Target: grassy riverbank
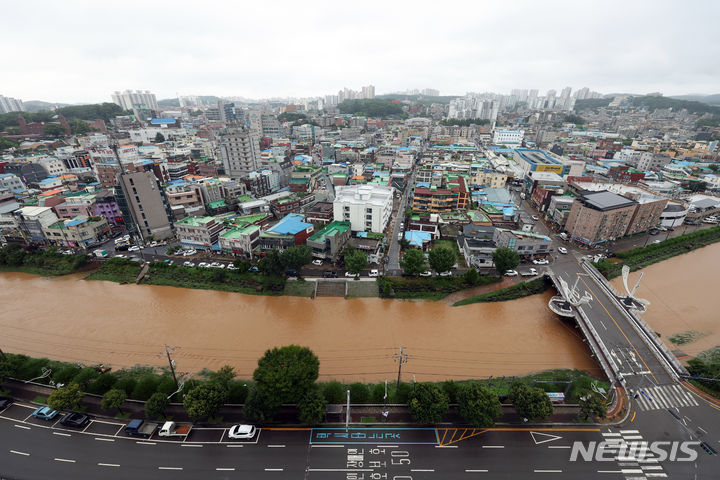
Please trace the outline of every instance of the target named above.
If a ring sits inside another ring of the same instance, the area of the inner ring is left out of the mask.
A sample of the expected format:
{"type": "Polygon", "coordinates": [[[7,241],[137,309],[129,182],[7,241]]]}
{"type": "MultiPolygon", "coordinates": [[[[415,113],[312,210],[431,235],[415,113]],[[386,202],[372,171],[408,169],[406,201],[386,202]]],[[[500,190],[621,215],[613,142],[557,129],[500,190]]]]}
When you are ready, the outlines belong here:
{"type": "Polygon", "coordinates": [[[620,276],[623,263],[629,265],[631,272],[659,262],[720,241],[720,226],[707,229],[698,230],[691,233],[671,238],[661,242],[647,245],[616,254],[616,258],[612,258],[595,263],[595,267],[609,279],[620,276]]]}
{"type": "MultiPolygon", "coordinates": [[[[7,376],[21,380],[33,380],[39,383],[49,384],[50,380],[60,384],[77,383],[83,392],[102,395],[111,389],[120,389],[126,392],[128,399],[144,401],[158,391],[168,396],[176,390],[173,378],[167,368],[161,369],[139,365],[132,368],[115,371],[105,371],[98,366],[81,366],[77,364],[8,353],[6,361],[0,360],[0,371],[7,376]],[[50,369],[52,373],[49,377],[40,378],[44,369],[50,369]]],[[[455,403],[458,384],[470,382],[481,383],[500,396],[506,396],[511,385],[518,382],[539,387],[548,392],[565,392],[567,403],[576,403],[579,392],[589,389],[593,382],[607,390],[608,384],[603,380],[594,378],[582,371],[567,369],[557,369],[538,372],[524,376],[455,381],[436,382],[447,394],[451,402],[455,403]]],[[[384,402],[385,382],[372,383],[327,381],[318,384],[328,403],[343,403],[346,398],[346,390],[350,389],[352,404],[376,404],[384,402]]],[[[244,402],[253,380],[231,379],[229,383],[229,395],[227,403],[240,404],[244,402]]],[[[401,383],[398,389],[394,381],[388,384],[388,403],[406,403],[409,395],[413,388],[413,383],[401,383]]],[[[185,391],[216,378],[218,373],[204,368],[186,384],[185,391]]]]}
{"type": "Polygon", "coordinates": [[[440,300],[449,294],[473,287],[500,282],[503,278],[496,276],[477,276],[471,283],[466,276],[449,276],[447,277],[381,277],[377,279],[380,296],[382,298],[411,299],[440,300]]]}
{"type": "Polygon", "coordinates": [[[87,255],[64,255],[60,253],[57,248],[50,248],[46,250],[30,250],[18,244],[8,244],[0,249],[0,271],[9,272],[16,272],[34,274],[48,276],[56,276],[69,274],[77,272],[81,267],[87,263],[87,255]]]}
{"type": "Polygon", "coordinates": [[[453,306],[461,306],[475,303],[508,301],[544,292],[550,287],[550,283],[544,276],[527,282],[519,283],[503,289],[468,298],[454,303],[453,306]]]}
{"type": "MultiPolygon", "coordinates": [[[[285,284],[285,279],[280,276],[270,276],[213,268],[196,268],[171,265],[164,262],[150,262],[147,275],[140,283],[155,285],[234,292],[247,294],[278,295],[282,294],[285,284]]],[[[88,280],[101,280],[119,282],[134,282],[140,271],[139,264],[126,259],[114,258],[108,260],[96,271],[87,277],[88,280]]]]}

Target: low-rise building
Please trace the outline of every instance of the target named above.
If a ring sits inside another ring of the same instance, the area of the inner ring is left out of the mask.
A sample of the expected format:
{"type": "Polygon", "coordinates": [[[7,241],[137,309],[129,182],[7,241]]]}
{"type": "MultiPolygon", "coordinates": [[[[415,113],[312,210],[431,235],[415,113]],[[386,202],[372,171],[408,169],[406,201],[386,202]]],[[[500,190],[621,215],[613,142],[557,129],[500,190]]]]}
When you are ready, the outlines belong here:
{"type": "Polygon", "coordinates": [[[497,248],[508,248],[517,252],[521,258],[527,258],[539,255],[543,256],[549,254],[552,249],[552,240],[547,236],[525,231],[512,230],[501,228],[496,228],[493,235],[493,241],[497,248]]]}
{"type": "Polygon", "coordinates": [[[20,179],[17,175],[9,173],[0,174],[0,193],[5,192],[18,193],[22,193],[27,190],[25,185],[20,179]]]}
{"type": "Polygon", "coordinates": [[[573,204],[565,225],[565,228],[572,239],[587,245],[593,245],[618,239],[625,236],[637,204],[634,200],[625,197],[608,191],[601,191],[597,192],[581,192],[573,204]]]}
{"type": "Polygon", "coordinates": [[[258,247],[260,238],[260,227],[253,224],[249,224],[242,226],[237,226],[223,232],[219,237],[219,247],[224,252],[235,255],[247,255],[252,257],[253,251],[258,247]]]}
{"type": "Polygon", "coordinates": [[[366,231],[378,233],[383,232],[391,216],[393,199],[393,188],[374,185],[355,185],[336,188],[336,196],[333,203],[334,215],[334,221],[350,221],[352,231],[366,231]]]}
{"type": "Polygon", "coordinates": [[[70,219],[59,220],[53,224],[43,227],[43,231],[47,241],[53,244],[66,247],[77,248],[86,248],[101,243],[104,239],[109,238],[111,230],[105,217],[97,216],[79,215],[70,219]]]}
{"type": "Polygon", "coordinates": [[[188,217],[175,222],[176,233],[178,238],[183,246],[199,249],[207,250],[211,249],[213,245],[217,243],[220,234],[225,228],[223,223],[216,221],[214,217],[188,217]]]}
{"type": "Polygon", "coordinates": [[[276,224],[260,234],[260,248],[263,250],[270,250],[275,249],[282,250],[295,245],[303,245],[314,230],[314,226],[310,223],[305,222],[303,216],[299,214],[288,214],[276,224]]]}
{"type": "Polygon", "coordinates": [[[307,239],[307,245],[312,248],[314,257],[324,259],[329,259],[333,262],[335,262],[349,239],[351,231],[351,226],[350,222],[333,221],[307,239]]]}

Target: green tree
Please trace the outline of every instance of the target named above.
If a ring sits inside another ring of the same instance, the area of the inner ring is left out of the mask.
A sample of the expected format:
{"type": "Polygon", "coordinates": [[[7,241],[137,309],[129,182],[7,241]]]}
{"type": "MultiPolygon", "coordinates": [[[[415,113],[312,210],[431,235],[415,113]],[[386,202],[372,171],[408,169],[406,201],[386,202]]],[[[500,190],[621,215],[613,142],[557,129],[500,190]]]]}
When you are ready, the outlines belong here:
{"type": "Polygon", "coordinates": [[[606,418],[607,408],[604,398],[600,395],[589,390],[585,390],[580,393],[580,395],[578,403],[582,414],[586,420],[591,416],[602,418],[606,418]]]}
{"type": "Polygon", "coordinates": [[[688,185],[688,189],[692,192],[704,192],[707,188],[708,184],[706,182],[702,181],[691,181],[688,185]]]}
{"type": "Polygon", "coordinates": [[[470,268],[464,275],[464,280],[468,285],[473,286],[479,285],[480,281],[480,276],[476,269],[474,268],[470,268]]]}
{"type": "Polygon", "coordinates": [[[163,134],[159,132],[158,132],[155,137],[154,139],[154,143],[162,143],[166,140],[163,134]]]}
{"type": "Polygon", "coordinates": [[[154,374],[146,375],[139,379],[131,394],[131,398],[137,400],[146,401],[155,393],[160,382],[160,378],[154,374]]]}
{"type": "Polygon", "coordinates": [[[2,137],[0,137],[0,151],[12,148],[16,148],[20,145],[16,142],[2,137]]]}
{"type": "Polygon", "coordinates": [[[43,126],[43,133],[48,136],[52,136],[53,137],[58,138],[65,135],[65,129],[62,125],[55,123],[48,123],[43,126]]]}
{"type": "Polygon", "coordinates": [[[324,397],[317,385],[313,385],[301,398],[297,405],[299,412],[299,418],[301,422],[308,424],[316,424],[323,421],[325,414],[326,402],[324,397]]]}
{"type": "Polygon", "coordinates": [[[520,262],[519,255],[514,250],[504,247],[499,247],[493,253],[492,257],[496,269],[500,274],[504,274],[506,271],[511,270],[518,266],[520,262]]]}
{"type": "Polygon", "coordinates": [[[234,379],[236,375],[233,366],[225,365],[216,372],[211,373],[209,376],[210,381],[216,383],[228,391],[230,382],[234,379]]]}
{"type": "Polygon", "coordinates": [[[272,406],[276,407],[284,403],[297,403],[305,392],[310,389],[318,378],[319,368],[319,362],[317,357],[309,348],[294,345],[268,350],[258,361],[258,366],[253,374],[256,388],[262,399],[273,402],[272,406]]]}
{"type": "Polygon", "coordinates": [[[81,389],[85,390],[93,380],[101,374],[97,370],[91,367],[85,367],[73,378],[72,382],[80,385],[81,389]]]}
{"type": "Polygon", "coordinates": [[[502,415],[500,402],[496,394],[486,387],[478,383],[466,383],[459,386],[457,396],[458,412],[463,418],[477,427],[490,427],[494,426],[494,421],[502,415]]]}
{"type": "Polygon", "coordinates": [[[183,399],[183,405],[190,419],[194,421],[205,418],[215,417],[227,399],[227,390],[224,390],[220,385],[211,382],[197,386],[191,390],[183,399]]]}
{"type": "Polygon", "coordinates": [[[356,382],[349,386],[350,394],[350,398],[352,403],[365,403],[370,395],[369,389],[366,385],[360,382],[356,382]]]}
{"type": "Polygon", "coordinates": [[[404,252],[400,265],[404,272],[409,275],[417,275],[423,272],[427,269],[423,252],[420,250],[412,248],[404,252]]]}
{"type": "Polygon", "coordinates": [[[117,381],[117,375],[110,373],[102,374],[98,377],[87,387],[86,392],[99,395],[103,395],[112,388],[117,381]]]}
{"type": "Polygon", "coordinates": [[[379,383],[373,386],[371,391],[371,395],[370,397],[373,403],[379,404],[385,402],[385,384],[379,383]]]}
{"type": "Polygon", "coordinates": [[[345,256],[345,263],[348,271],[353,274],[358,275],[361,271],[367,267],[368,263],[367,255],[363,251],[356,250],[351,254],[345,256]]]}
{"type": "Polygon", "coordinates": [[[258,269],[263,273],[267,275],[276,275],[281,274],[283,270],[283,266],[280,260],[280,253],[276,250],[270,250],[258,263],[258,269]]]}
{"type": "Polygon", "coordinates": [[[247,384],[241,381],[231,381],[228,388],[229,394],[229,403],[236,404],[241,404],[245,402],[248,395],[249,388],[248,388],[247,384]]]}
{"type": "Polygon", "coordinates": [[[250,269],[252,265],[250,262],[241,259],[238,259],[234,260],[233,265],[240,273],[246,273],[250,269]]]}
{"type": "Polygon", "coordinates": [[[122,407],[126,400],[127,396],[126,392],[123,390],[115,388],[108,391],[104,394],[101,403],[101,409],[108,411],[115,409],[122,413],[121,407],[122,407]]]}
{"type": "Polygon", "coordinates": [[[154,392],[149,398],[145,404],[145,409],[147,417],[152,418],[156,418],[164,415],[166,407],[170,404],[166,394],[159,392],[154,392]]]}
{"type": "Polygon", "coordinates": [[[54,371],[53,376],[53,381],[57,384],[65,384],[69,383],[79,374],[81,370],[79,367],[72,365],[67,365],[59,369],[54,371]]]}
{"type": "Polygon", "coordinates": [[[452,249],[444,246],[439,246],[432,249],[429,253],[429,264],[436,272],[440,273],[450,271],[456,261],[456,254],[452,249]]]}
{"type": "Polygon", "coordinates": [[[516,383],[511,386],[508,397],[514,406],[517,413],[523,417],[534,420],[540,420],[549,417],[553,412],[553,408],[551,400],[543,390],[539,388],[532,388],[525,384],[521,383],[516,383]]]}
{"type": "Polygon", "coordinates": [[[410,392],[408,406],[412,417],[416,422],[425,424],[441,422],[449,407],[449,401],[447,396],[439,386],[429,383],[420,383],[415,386],[414,391],[410,392]]]}
{"type": "Polygon", "coordinates": [[[254,385],[253,387],[249,389],[247,397],[244,404],[243,411],[245,418],[252,422],[262,423],[272,419],[276,412],[278,407],[276,403],[269,399],[264,398],[254,385]]]}
{"type": "Polygon", "coordinates": [[[83,394],[80,390],[80,386],[76,383],[70,383],[58,389],[51,393],[47,400],[47,403],[49,407],[55,410],[69,410],[76,409],[83,398],[83,394]]]}
{"type": "Polygon", "coordinates": [[[84,121],[75,119],[68,122],[71,128],[72,134],[77,135],[83,135],[93,130],[91,126],[84,121]]]}
{"type": "Polygon", "coordinates": [[[340,382],[336,381],[331,381],[324,385],[323,389],[323,393],[324,397],[328,403],[333,404],[339,404],[344,402],[346,394],[343,386],[340,382]]]}
{"type": "Polygon", "coordinates": [[[281,264],[287,269],[294,269],[300,272],[300,269],[312,261],[312,248],[306,245],[297,245],[285,249],[280,255],[281,264]]]}

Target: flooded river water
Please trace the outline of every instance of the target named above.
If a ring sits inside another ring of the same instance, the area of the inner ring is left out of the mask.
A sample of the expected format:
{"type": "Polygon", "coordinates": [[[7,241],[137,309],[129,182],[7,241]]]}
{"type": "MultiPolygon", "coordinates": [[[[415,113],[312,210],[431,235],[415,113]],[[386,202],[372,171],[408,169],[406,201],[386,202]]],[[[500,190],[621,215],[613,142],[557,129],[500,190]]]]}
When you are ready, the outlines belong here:
{"type": "MultiPolygon", "coordinates": [[[[643,317],[654,330],[660,333],[665,343],[673,350],[678,349],[690,356],[694,356],[702,351],[720,345],[720,294],[718,278],[720,274],[720,242],[698,250],[672,258],[643,269],[644,276],[636,293],[638,297],[648,299],[651,303],[643,317]],[[677,335],[683,336],[687,342],[680,345],[673,344],[670,339],[677,335]]],[[[618,292],[625,293],[621,278],[615,278],[612,283],[618,292]]],[[[639,272],[630,273],[629,285],[631,289],[637,280],[639,272]]]]}
{"type": "Polygon", "coordinates": [[[121,285],[109,282],[85,281],[81,275],[53,278],[6,273],[0,275],[0,347],[7,351],[83,363],[105,363],[117,368],[138,364],[165,365],[164,344],[180,347],[172,352],[179,371],[196,372],[205,367],[216,369],[225,364],[233,365],[240,377],[250,378],[258,359],[267,348],[294,343],[311,347],[320,359],[321,379],[360,380],[393,380],[398,368],[392,356],[402,344],[410,358],[403,367],[404,379],[431,380],[525,374],[551,368],[577,368],[600,374],[576,330],[561,321],[547,309],[548,294],[507,302],[452,307],[443,302],[424,302],[365,299],[274,297],[152,286],[121,285]]]}

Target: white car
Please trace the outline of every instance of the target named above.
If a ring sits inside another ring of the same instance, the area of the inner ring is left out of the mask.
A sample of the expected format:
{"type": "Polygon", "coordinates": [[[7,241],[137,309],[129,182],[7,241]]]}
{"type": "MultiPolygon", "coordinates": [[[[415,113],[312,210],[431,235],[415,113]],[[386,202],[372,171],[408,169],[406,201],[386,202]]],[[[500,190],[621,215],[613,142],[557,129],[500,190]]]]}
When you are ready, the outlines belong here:
{"type": "Polygon", "coordinates": [[[532,215],[532,220],[537,221],[539,220],[539,217],[536,215],[532,215]]]}
{"type": "Polygon", "coordinates": [[[564,247],[558,247],[558,252],[562,254],[567,254],[567,249],[564,247]]]}
{"type": "Polygon", "coordinates": [[[346,271],[345,274],[346,277],[355,278],[359,276],[359,275],[354,274],[348,271],[346,271]]]}
{"type": "Polygon", "coordinates": [[[521,272],[521,275],[524,276],[534,276],[538,274],[537,270],[535,268],[531,268],[527,271],[525,271],[521,272]]]}
{"type": "Polygon", "coordinates": [[[186,260],[183,264],[184,266],[189,267],[194,267],[195,265],[194,263],[187,261],[186,260]]]}
{"type": "Polygon", "coordinates": [[[518,274],[518,272],[514,270],[507,270],[504,275],[507,276],[517,276],[518,274]]]}
{"type": "Polygon", "coordinates": [[[232,264],[228,264],[226,268],[229,270],[237,270],[237,268],[232,264]]]}
{"type": "Polygon", "coordinates": [[[128,251],[140,251],[140,247],[139,247],[135,245],[134,245],[130,247],[129,246],[128,251]]]}
{"type": "Polygon", "coordinates": [[[452,276],[452,272],[450,271],[447,271],[439,273],[440,276],[444,277],[448,276],[452,276]]]}
{"type": "Polygon", "coordinates": [[[379,270],[375,269],[371,269],[369,273],[369,277],[378,277],[379,275],[379,270]]]}
{"type": "Polygon", "coordinates": [[[149,247],[156,247],[158,246],[158,242],[156,241],[152,241],[149,245],[149,247]]]}
{"type": "Polygon", "coordinates": [[[425,271],[421,273],[420,274],[421,277],[428,277],[432,276],[432,272],[428,270],[425,271]]]}
{"type": "Polygon", "coordinates": [[[315,265],[319,266],[323,265],[323,261],[319,259],[316,259],[312,261],[312,264],[315,265]]]}
{"type": "Polygon", "coordinates": [[[234,439],[250,439],[254,437],[256,433],[256,428],[252,425],[239,424],[241,425],[235,425],[231,427],[228,433],[228,437],[234,439]]]}
{"type": "Polygon", "coordinates": [[[122,254],[117,254],[119,255],[114,255],[113,259],[114,258],[127,258],[127,256],[122,254]]]}
{"type": "Polygon", "coordinates": [[[531,263],[538,265],[548,265],[549,263],[550,262],[546,259],[536,259],[531,263]]]}
{"type": "Polygon", "coordinates": [[[209,264],[205,262],[202,262],[198,264],[198,267],[202,267],[205,268],[210,267],[210,264],[209,264]]]}

